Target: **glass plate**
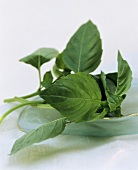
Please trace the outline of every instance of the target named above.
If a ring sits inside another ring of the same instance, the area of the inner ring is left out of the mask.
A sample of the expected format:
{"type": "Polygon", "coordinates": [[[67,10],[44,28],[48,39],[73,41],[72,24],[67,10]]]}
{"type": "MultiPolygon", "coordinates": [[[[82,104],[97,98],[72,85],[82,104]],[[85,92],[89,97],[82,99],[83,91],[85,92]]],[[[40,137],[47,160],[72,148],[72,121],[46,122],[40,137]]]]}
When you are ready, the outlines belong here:
{"type": "MultiPolygon", "coordinates": [[[[134,79],[132,83],[132,85],[128,93],[126,98],[122,104],[122,113],[124,116],[120,118],[104,118],[91,123],[89,122],[73,123],[67,124],[66,128],[62,134],[71,135],[76,135],[97,136],[116,136],[123,135],[138,134],[138,83],[138,79],[134,79]]],[[[58,111],[54,109],[46,109],[33,107],[27,106],[29,107],[24,108],[19,117],[18,121],[18,125],[19,129],[25,132],[28,132],[35,129],[44,124],[59,118],[62,117],[58,111]]]]}

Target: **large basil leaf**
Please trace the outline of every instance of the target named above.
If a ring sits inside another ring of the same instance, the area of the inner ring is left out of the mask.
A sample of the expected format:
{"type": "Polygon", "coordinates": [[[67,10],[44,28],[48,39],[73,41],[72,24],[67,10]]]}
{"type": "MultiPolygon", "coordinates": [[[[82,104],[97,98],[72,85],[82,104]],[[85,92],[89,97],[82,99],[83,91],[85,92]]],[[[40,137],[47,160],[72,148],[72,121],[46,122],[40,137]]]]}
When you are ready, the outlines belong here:
{"type": "Polygon", "coordinates": [[[117,88],[115,94],[118,95],[122,96],[122,95],[126,94],[126,93],[130,87],[131,86],[132,78],[132,73],[131,69],[126,60],[123,59],[119,51],[118,54],[118,69],[117,84],[117,88]]]}
{"type": "Polygon", "coordinates": [[[82,25],[78,30],[72,37],[68,43],[66,48],[64,52],[63,60],[66,66],[70,69],[76,73],[77,72],[84,72],[89,73],[95,70],[99,65],[101,61],[102,49],[101,41],[99,32],[96,26],[90,21],[88,21],[88,22],[82,25]]]}
{"type": "Polygon", "coordinates": [[[19,60],[22,62],[24,62],[33,66],[38,69],[39,69],[41,65],[47,62],[56,57],[57,57],[58,53],[58,51],[52,48],[41,48],[39,49],[33,53],[19,60]]]}
{"type": "Polygon", "coordinates": [[[48,103],[60,112],[63,116],[67,117],[70,121],[78,122],[83,121],[85,121],[85,116],[89,117],[89,120],[92,116],[97,110],[101,103],[101,93],[98,85],[95,80],[91,75],[83,73],[75,73],[77,74],[72,74],[62,78],[58,80],[53,84],[46,90],[42,92],[40,96],[48,103]]]}
{"type": "Polygon", "coordinates": [[[56,120],[41,126],[35,130],[32,131],[26,134],[20,138],[15,142],[11,151],[11,154],[13,154],[24,148],[29,146],[35,143],[38,143],[50,138],[52,138],[62,133],[64,130],[66,122],[65,121],[66,118],[61,118],[57,120],[56,120]]]}

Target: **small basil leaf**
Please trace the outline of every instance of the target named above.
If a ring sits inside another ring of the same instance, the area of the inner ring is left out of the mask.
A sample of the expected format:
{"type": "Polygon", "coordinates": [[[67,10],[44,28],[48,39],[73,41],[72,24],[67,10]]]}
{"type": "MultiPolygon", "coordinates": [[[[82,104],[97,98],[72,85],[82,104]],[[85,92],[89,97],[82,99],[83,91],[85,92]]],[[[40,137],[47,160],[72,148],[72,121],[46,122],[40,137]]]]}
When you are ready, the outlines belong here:
{"type": "Polygon", "coordinates": [[[63,70],[59,69],[56,64],[53,66],[53,71],[54,75],[58,78],[60,77],[69,75],[71,70],[67,69],[63,70]]]}
{"type": "Polygon", "coordinates": [[[104,72],[101,71],[101,76],[100,74],[101,78],[101,82],[102,81],[105,92],[106,92],[107,88],[106,90],[107,83],[106,85],[106,74],[105,76],[104,72]]]}
{"type": "Polygon", "coordinates": [[[107,78],[107,74],[106,76],[104,72],[101,72],[101,76],[100,74],[101,78],[101,82],[102,81],[105,92],[109,91],[110,93],[114,94],[116,90],[116,85],[115,84],[111,79],[107,78]]]}
{"type": "Polygon", "coordinates": [[[122,117],[123,115],[121,113],[121,107],[117,107],[119,108],[115,108],[117,109],[111,112],[106,115],[108,117],[122,117]]]}
{"type": "Polygon", "coordinates": [[[55,62],[57,67],[60,69],[65,70],[63,69],[68,69],[66,65],[64,64],[63,60],[64,50],[63,52],[59,54],[56,58],[56,62],[55,62]]]}
{"type": "MultiPolygon", "coordinates": [[[[115,93],[117,84],[117,72],[113,72],[115,73],[110,73],[106,74],[106,78],[107,90],[113,93],[115,93]]],[[[103,101],[106,100],[105,89],[104,91],[103,83],[101,79],[101,75],[99,74],[97,75],[92,75],[98,84],[102,93],[102,99],[103,101]]]]}
{"type": "Polygon", "coordinates": [[[35,130],[32,131],[26,134],[20,138],[15,142],[11,151],[11,154],[13,154],[24,148],[29,146],[35,143],[38,143],[50,138],[52,138],[62,133],[64,130],[66,122],[65,121],[66,118],[61,118],[57,120],[56,120],[41,126],[35,130]]]}
{"type": "Polygon", "coordinates": [[[97,113],[93,114],[92,119],[91,117],[91,121],[90,119],[89,122],[93,122],[100,119],[104,118],[107,113],[108,113],[109,109],[108,108],[104,108],[104,109],[101,113],[97,113]]]}
{"type": "Polygon", "coordinates": [[[123,100],[124,99],[120,96],[114,94],[116,87],[113,82],[112,82],[108,79],[107,81],[106,76],[102,71],[101,73],[101,80],[102,80],[105,91],[105,92],[107,99],[108,104],[111,112],[115,110],[116,110],[116,108],[120,106],[123,100]]]}
{"type": "Polygon", "coordinates": [[[65,66],[62,60],[63,53],[60,53],[56,58],[56,62],[55,62],[58,68],[60,69],[64,69],[65,67],[65,66]]]}
{"type": "Polygon", "coordinates": [[[24,62],[33,66],[38,69],[39,69],[41,65],[47,62],[56,57],[57,57],[58,53],[58,51],[52,48],[41,48],[39,49],[33,53],[29,55],[28,56],[21,59],[19,60],[22,62],[24,62]]]}
{"type": "Polygon", "coordinates": [[[63,56],[63,61],[67,67],[76,73],[77,72],[82,72],[89,73],[95,70],[99,65],[101,61],[102,49],[101,41],[99,32],[96,26],[90,21],[88,21],[88,22],[82,25],[72,37],[68,43],[63,56]]]}
{"type": "Polygon", "coordinates": [[[56,109],[64,116],[68,118],[68,120],[76,122],[80,122],[85,120],[84,118],[89,112],[89,115],[93,115],[97,110],[101,103],[101,93],[98,85],[94,79],[91,75],[83,73],[77,73],[75,74],[71,74],[58,80],[47,89],[40,94],[41,97],[48,103],[56,109]],[[91,111],[91,112],[88,111],[92,110],[91,111]]]}
{"type": "Polygon", "coordinates": [[[42,86],[46,88],[47,88],[51,85],[53,80],[53,75],[52,77],[51,71],[49,71],[45,73],[43,79],[43,81],[41,83],[42,86]]]}
{"type": "Polygon", "coordinates": [[[103,85],[103,84],[101,80],[100,75],[92,75],[92,76],[96,81],[98,85],[100,88],[102,96],[102,101],[105,101],[106,99],[105,91],[103,85]]]}
{"type": "Polygon", "coordinates": [[[108,79],[114,82],[114,83],[117,87],[117,72],[113,72],[115,73],[110,73],[106,74],[107,79],[108,79]]]}
{"type": "Polygon", "coordinates": [[[126,60],[123,59],[119,51],[118,54],[118,68],[117,83],[117,88],[115,94],[118,95],[122,96],[122,95],[126,94],[126,93],[130,87],[131,86],[132,78],[132,73],[131,69],[126,60]]]}
{"type": "Polygon", "coordinates": [[[60,71],[56,64],[55,64],[52,69],[54,74],[54,76],[58,78],[63,76],[62,72],[60,71]]]}
{"type": "Polygon", "coordinates": [[[110,93],[114,94],[116,90],[116,86],[113,81],[107,78],[106,79],[106,83],[107,91],[112,92],[110,93]]]}
{"type": "Polygon", "coordinates": [[[121,96],[115,95],[108,91],[106,92],[107,98],[107,99],[110,109],[111,112],[115,110],[116,110],[116,108],[120,106],[123,100],[123,98],[121,96]]]}

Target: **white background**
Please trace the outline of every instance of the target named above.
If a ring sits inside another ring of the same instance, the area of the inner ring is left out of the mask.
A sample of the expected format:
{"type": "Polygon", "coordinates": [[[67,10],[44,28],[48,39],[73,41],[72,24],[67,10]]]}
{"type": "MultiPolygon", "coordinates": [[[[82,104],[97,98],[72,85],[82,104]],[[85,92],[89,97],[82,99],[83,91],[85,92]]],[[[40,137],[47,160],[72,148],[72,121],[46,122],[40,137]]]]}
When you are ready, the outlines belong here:
{"type": "MultiPolygon", "coordinates": [[[[97,72],[101,70],[106,71],[112,71],[117,69],[117,51],[120,50],[124,58],[128,61],[132,68],[134,77],[138,76],[137,66],[138,60],[138,0],[73,0],[11,0],[0,0],[0,103],[2,103],[3,98],[7,98],[16,95],[18,96],[27,94],[36,90],[38,84],[37,73],[36,69],[17,61],[21,58],[33,52],[41,47],[53,47],[57,49],[61,52],[65,47],[67,42],[80,25],[91,19],[98,27],[103,41],[103,55],[102,62],[97,72]]],[[[49,69],[51,65],[49,63],[42,68],[49,69]]]]}
{"type": "MultiPolygon", "coordinates": [[[[138,77],[138,5],[138,0],[54,0],[0,0],[0,104],[2,104],[3,99],[10,97],[24,95],[35,91],[38,85],[37,71],[35,69],[28,65],[18,62],[19,59],[31,53],[41,47],[53,47],[57,49],[61,52],[65,47],[69,39],[79,26],[89,20],[91,20],[98,26],[103,42],[103,50],[104,50],[102,62],[97,72],[101,70],[106,71],[104,72],[117,70],[117,51],[120,50],[123,56],[129,63],[133,71],[133,77],[138,77]]],[[[94,170],[111,169],[119,170],[128,169],[135,169],[137,166],[135,159],[129,159],[137,156],[138,147],[134,148],[138,140],[138,136],[137,135],[133,137],[133,142],[131,141],[131,137],[125,137],[105,139],[71,137],[72,142],[70,142],[68,146],[67,143],[70,139],[70,137],[59,138],[55,145],[53,140],[50,140],[47,146],[39,148],[39,151],[34,147],[20,155],[10,158],[7,156],[13,143],[21,134],[16,132],[14,124],[16,119],[13,118],[14,121],[5,122],[5,124],[0,127],[3,138],[1,137],[2,155],[0,159],[0,166],[3,162],[3,168],[15,169],[24,168],[29,169],[37,167],[39,169],[43,169],[43,161],[48,168],[49,169],[86,169],[92,169],[94,166],[94,170]],[[63,146],[65,142],[65,146],[60,151],[60,145],[63,146]],[[45,156],[47,151],[50,156],[45,156]],[[8,143],[4,143],[6,139],[8,143]],[[101,153],[107,153],[103,155],[103,157],[101,153]],[[14,163],[16,166],[12,167],[14,163]],[[108,160],[110,161],[108,165],[108,160]]],[[[43,67],[43,71],[51,69],[51,64],[47,64],[43,67]]]]}

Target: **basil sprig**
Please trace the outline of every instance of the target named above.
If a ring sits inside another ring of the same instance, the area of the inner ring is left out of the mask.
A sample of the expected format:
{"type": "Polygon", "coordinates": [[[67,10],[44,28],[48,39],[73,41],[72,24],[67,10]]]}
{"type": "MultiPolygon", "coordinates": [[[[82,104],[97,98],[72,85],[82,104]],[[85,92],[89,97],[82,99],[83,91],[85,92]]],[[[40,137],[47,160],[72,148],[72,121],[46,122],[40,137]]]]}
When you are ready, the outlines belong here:
{"type": "Polygon", "coordinates": [[[56,49],[50,48],[41,48],[26,57],[22,58],[20,61],[31,65],[37,69],[38,71],[39,80],[40,84],[36,92],[25,96],[19,97],[15,97],[11,99],[6,99],[5,102],[19,102],[19,104],[13,108],[7,111],[0,119],[0,122],[13,111],[17,109],[26,105],[43,107],[45,109],[50,107],[54,108],[58,110],[62,116],[62,118],[56,120],[45,124],[34,130],[26,134],[15,142],[12,149],[11,154],[13,154],[22,149],[33,144],[33,143],[37,143],[47,139],[52,138],[62,133],[66,127],[66,123],[76,122],[74,123],[85,122],[92,122],[107,116],[114,117],[121,117],[121,103],[125,98],[126,94],[129,89],[131,85],[132,77],[132,73],[131,69],[126,60],[123,59],[120,52],[118,52],[118,71],[113,73],[109,73],[105,74],[102,70],[99,75],[93,75],[92,73],[99,65],[101,61],[102,51],[102,45],[100,35],[96,25],[89,21],[82,25],[71,38],[67,44],[66,48],[60,54],[56,49]],[[42,79],[41,71],[41,67],[44,63],[48,62],[55,58],[55,63],[52,70],[45,73],[42,79]],[[40,100],[29,100],[27,99],[38,95],[40,98],[40,100]],[[58,77],[55,80],[54,76],[58,77]]]}

